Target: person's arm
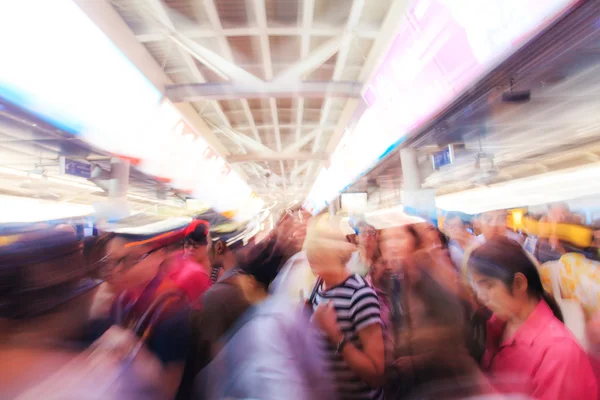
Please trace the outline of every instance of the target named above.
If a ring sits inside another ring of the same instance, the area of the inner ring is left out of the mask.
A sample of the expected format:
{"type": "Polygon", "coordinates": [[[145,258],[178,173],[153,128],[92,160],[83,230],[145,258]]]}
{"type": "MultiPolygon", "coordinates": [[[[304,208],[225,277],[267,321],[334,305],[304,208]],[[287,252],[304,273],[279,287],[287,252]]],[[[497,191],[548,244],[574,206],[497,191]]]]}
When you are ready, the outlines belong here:
{"type": "MultiPolygon", "coordinates": [[[[379,304],[377,296],[370,287],[358,290],[353,297],[352,318],[360,339],[362,351],[349,342],[345,344],[341,352],[345,361],[359,377],[373,387],[381,387],[385,364],[384,347],[379,304]]],[[[338,325],[332,301],[326,305],[319,306],[315,312],[314,317],[333,345],[337,347],[344,337],[338,325]]]]}
{"type": "Polygon", "coordinates": [[[590,400],[598,398],[598,385],[591,365],[586,355],[576,342],[569,340],[553,342],[544,355],[538,369],[533,377],[534,389],[532,398],[543,400],[558,400],[567,399],[590,400]]]}

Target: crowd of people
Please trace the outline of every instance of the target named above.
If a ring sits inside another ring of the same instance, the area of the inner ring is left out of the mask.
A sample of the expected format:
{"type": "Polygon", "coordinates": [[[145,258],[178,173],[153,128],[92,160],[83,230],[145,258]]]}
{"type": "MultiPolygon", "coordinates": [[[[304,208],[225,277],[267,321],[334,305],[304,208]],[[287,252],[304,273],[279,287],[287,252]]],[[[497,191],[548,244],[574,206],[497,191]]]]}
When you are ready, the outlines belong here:
{"type": "MultiPolygon", "coordinates": [[[[384,227],[373,227],[363,220],[356,224],[356,238],[348,240],[334,216],[313,217],[301,208],[287,209],[271,233],[259,243],[244,246],[237,237],[215,232],[201,216],[182,229],[142,234],[107,232],[81,241],[70,227],[34,227],[12,235],[0,250],[0,399],[425,399],[508,398],[549,399],[598,399],[596,346],[600,344],[599,281],[595,262],[554,234],[534,239],[508,229],[506,211],[484,212],[474,223],[453,212],[445,216],[443,233],[430,223],[398,213],[389,217],[384,227]]],[[[571,223],[563,207],[551,206],[546,220],[558,224],[571,223]]]]}

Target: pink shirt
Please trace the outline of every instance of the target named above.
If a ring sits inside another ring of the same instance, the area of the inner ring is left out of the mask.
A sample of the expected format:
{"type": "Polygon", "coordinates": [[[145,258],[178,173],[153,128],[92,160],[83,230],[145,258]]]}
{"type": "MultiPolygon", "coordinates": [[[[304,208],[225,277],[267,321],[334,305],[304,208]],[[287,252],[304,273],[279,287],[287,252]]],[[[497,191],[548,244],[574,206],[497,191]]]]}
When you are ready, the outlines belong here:
{"type": "Polygon", "coordinates": [[[502,392],[527,394],[535,399],[552,400],[560,400],[575,399],[580,400],[597,399],[598,393],[597,383],[593,370],[586,354],[581,348],[572,334],[553,314],[550,308],[544,301],[540,302],[533,312],[512,338],[500,344],[505,324],[494,316],[489,321],[487,327],[487,346],[482,362],[483,369],[491,375],[493,384],[502,392]]]}

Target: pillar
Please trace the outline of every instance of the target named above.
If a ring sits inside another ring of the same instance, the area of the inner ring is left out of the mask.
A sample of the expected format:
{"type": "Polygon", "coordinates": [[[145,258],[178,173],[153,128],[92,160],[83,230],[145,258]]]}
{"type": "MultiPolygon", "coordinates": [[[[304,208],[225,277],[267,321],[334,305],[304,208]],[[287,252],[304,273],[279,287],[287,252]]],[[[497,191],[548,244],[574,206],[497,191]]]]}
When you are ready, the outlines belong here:
{"type": "Polygon", "coordinates": [[[419,169],[418,160],[417,150],[413,148],[404,148],[400,150],[400,158],[402,170],[403,178],[403,189],[407,191],[413,191],[421,189],[421,178],[419,169]]]}
{"type": "Polygon", "coordinates": [[[111,158],[111,165],[109,189],[109,197],[115,199],[125,198],[127,195],[129,179],[130,169],[130,165],[129,161],[122,160],[118,158],[111,158]]]}

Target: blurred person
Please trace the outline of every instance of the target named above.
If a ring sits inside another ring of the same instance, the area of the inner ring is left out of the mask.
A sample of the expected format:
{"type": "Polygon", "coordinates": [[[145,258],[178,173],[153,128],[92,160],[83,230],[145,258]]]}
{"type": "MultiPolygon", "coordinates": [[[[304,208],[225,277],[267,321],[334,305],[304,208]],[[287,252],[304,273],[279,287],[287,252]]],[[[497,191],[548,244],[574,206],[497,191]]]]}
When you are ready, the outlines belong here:
{"type": "Polygon", "coordinates": [[[392,271],[390,267],[380,254],[370,268],[365,280],[374,288],[379,301],[384,337],[388,337],[391,327],[391,318],[390,314],[391,306],[390,292],[391,272],[392,271]]]}
{"type": "Polygon", "coordinates": [[[448,246],[451,259],[456,267],[458,268],[462,267],[465,251],[471,245],[475,237],[468,231],[467,226],[461,214],[457,212],[451,212],[446,215],[444,222],[444,229],[450,238],[448,246]]]}
{"type": "MultiPolygon", "coordinates": [[[[245,259],[240,261],[240,271],[234,284],[240,288],[248,304],[247,308],[222,334],[208,363],[200,372],[196,381],[196,398],[214,399],[219,398],[304,399],[336,399],[330,375],[326,367],[324,355],[319,349],[319,342],[316,330],[312,327],[306,315],[287,302],[281,302],[277,296],[267,297],[269,285],[273,282],[285,258],[286,248],[273,237],[266,242],[250,248],[245,259]]],[[[197,327],[202,330],[213,319],[205,319],[197,327]]]]}
{"type": "Polygon", "coordinates": [[[198,264],[184,257],[181,248],[181,241],[199,223],[195,221],[186,228],[160,233],[151,233],[146,235],[114,234],[105,247],[107,254],[103,261],[106,272],[107,292],[101,300],[109,304],[109,314],[97,316],[91,325],[90,340],[96,338],[114,324],[125,326],[137,326],[143,317],[154,304],[164,304],[164,310],[148,338],[148,347],[160,360],[164,366],[165,372],[164,379],[172,397],[180,384],[186,358],[190,345],[190,328],[189,317],[192,306],[210,286],[210,278],[198,264]]]}
{"type": "Polygon", "coordinates": [[[101,337],[90,350],[86,350],[82,338],[86,330],[89,309],[98,281],[88,278],[84,262],[81,245],[72,231],[47,229],[23,234],[12,244],[0,247],[0,399],[74,398],[79,399],[95,398],[112,399],[147,399],[164,398],[165,393],[160,380],[163,372],[159,362],[128,332],[117,329],[101,337]],[[122,356],[132,354],[134,349],[139,349],[133,358],[125,362],[122,356]]]}
{"type": "Polygon", "coordinates": [[[220,265],[212,266],[210,255],[212,244],[212,240],[210,235],[208,222],[200,220],[194,227],[193,229],[190,229],[184,240],[184,252],[186,257],[190,258],[201,266],[210,277],[210,283],[213,284],[216,282],[223,271],[220,265]]]}
{"type": "Polygon", "coordinates": [[[333,227],[331,223],[320,220],[311,223],[306,239],[305,246],[309,262],[314,274],[320,278],[317,285],[313,306],[313,321],[321,332],[322,346],[326,349],[329,366],[334,376],[335,384],[340,399],[378,399],[383,397],[381,387],[384,370],[384,348],[379,301],[374,290],[360,275],[351,273],[346,266],[354,248],[345,238],[340,229],[333,227]]]}
{"type": "Polygon", "coordinates": [[[286,211],[278,224],[280,232],[284,232],[289,237],[279,237],[279,240],[286,243],[285,263],[282,267],[280,272],[273,283],[270,287],[271,293],[285,299],[293,304],[300,304],[306,300],[315,284],[317,278],[313,273],[310,267],[307,257],[306,252],[303,248],[306,235],[307,225],[309,223],[311,216],[307,211],[300,207],[296,207],[286,211]]]}
{"type": "Polygon", "coordinates": [[[469,272],[477,296],[494,314],[487,325],[487,346],[482,363],[483,370],[490,374],[496,387],[503,393],[525,393],[536,399],[596,399],[598,395],[597,382],[587,356],[562,322],[562,314],[554,299],[544,290],[537,268],[532,260],[517,242],[501,236],[497,236],[474,250],[468,261],[469,272]]]}
{"type": "Polygon", "coordinates": [[[377,230],[372,226],[363,222],[358,224],[357,229],[358,233],[357,238],[358,250],[353,253],[348,264],[350,272],[358,274],[365,278],[369,270],[374,264],[375,260],[378,256],[377,239],[377,230]]]}
{"type": "Polygon", "coordinates": [[[240,249],[241,241],[227,244],[225,240],[217,239],[211,250],[211,261],[223,265],[224,272],[220,278],[202,297],[202,308],[193,312],[191,320],[192,328],[192,349],[188,358],[183,382],[178,394],[177,399],[188,399],[192,397],[194,380],[198,373],[210,363],[227,342],[223,339],[227,333],[250,307],[264,300],[267,296],[268,287],[275,278],[286,256],[288,242],[279,240],[290,236],[290,225],[279,223],[268,237],[245,252],[245,259],[237,259],[235,253],[240,249]]]}
{"type": "Polygon", "coordinates": [[[567,203],[555,203],[550,205],[549,204],[547,215],[547,221],[555,223],[563,223],[569,221],[573,221],[574,219],[569,207],[567,203]]]}
{"type": "MultiPolygon", "coordinates": [[[[415,224],[400,224],[381,230],[380,243],[383,260],[391,267],[391,288],[388,292],[392,311],[391,342],[388,346],[386,387],[387,397],[394,398],[423,395],[438,385],[443,385],[456,396],[462,393],[478,393],[484,385],[466,345],[468,317],[465,312],[465,306],[459,294],[457,278],[448,256],[441,253],[429,242],[433,237],[424,226],[417,229],[415,224]]],[[[447,398],[456,398],[447,393],[447,398]]]]}
{"type": "Polygon", "coordinates": [[[495,210],[482,213],[479,217],[479,222],[481,233],[476,239],[481,243],[483,243],[496,237],[506,235],[508,230],[507,223],[507,210],[495,210]]]}

